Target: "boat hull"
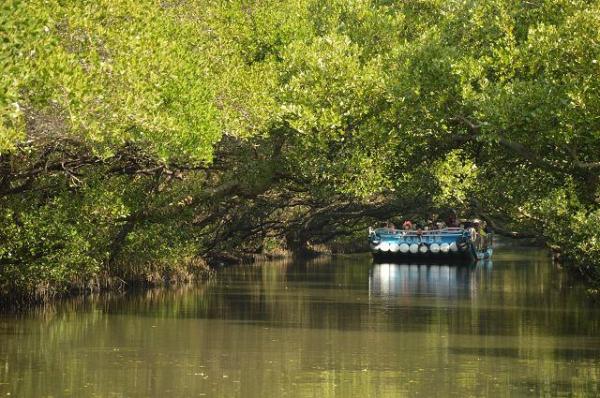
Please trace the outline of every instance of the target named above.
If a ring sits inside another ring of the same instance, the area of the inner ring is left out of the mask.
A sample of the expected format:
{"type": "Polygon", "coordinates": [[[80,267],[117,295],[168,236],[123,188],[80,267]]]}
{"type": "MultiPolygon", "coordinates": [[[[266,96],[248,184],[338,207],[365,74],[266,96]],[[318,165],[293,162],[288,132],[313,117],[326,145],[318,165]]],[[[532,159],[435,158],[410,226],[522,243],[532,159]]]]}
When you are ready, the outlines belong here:
{"type": "Polygon", "coordinates": [[[432,231],[401,231],[384,228],[374,229],[370,229],[369,236],[369,242],[374,259],[378,262],[389,262],[400,263],[404,262],[415,263],[445,263],[470,264],[492,257],[491,238],[485,240],[473,232],[459,228],[450,228],[432,231]]]}
{"type": "Polygon", "coordinates": [[[438,254],[429,253],[425,254],[399,253],[401,252],[372,252],[372,255],[375,262],[380,263],[421,263],[444,264],[471,264],[478,261],[478,255],[469,252],[438,254]]]}
{"type": "Polygon", "coordinates": [[[484,261],[491,258],[493,251],[491,248],[483,251],[470,251],[455,253],[439,253],[435,254],[431,253],[422,254],[420,253],[416,254],[395,252],[372,252],[373,259],[377,263],[417,263],[440,264],[472,264],[480,261],[484,261]]]}

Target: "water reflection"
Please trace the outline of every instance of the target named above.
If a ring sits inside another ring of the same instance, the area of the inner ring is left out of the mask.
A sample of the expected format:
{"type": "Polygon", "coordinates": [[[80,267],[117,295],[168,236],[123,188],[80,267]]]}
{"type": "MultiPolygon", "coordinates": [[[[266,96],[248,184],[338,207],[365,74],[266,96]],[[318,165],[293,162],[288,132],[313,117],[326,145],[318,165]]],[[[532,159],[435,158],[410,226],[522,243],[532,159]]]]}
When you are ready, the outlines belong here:
{"type": "Polygon", "coordinates": [[[385,297],[428,295],[442,297],[449,297],[468,296],[477,290],[477,280],[475,276],[475,268],[469,266],[443,265],[389,264],[375,264],[369,274],[369,295],[385,297]]]}
{"type": "Polygon", "coordinates": [[[369,296],[376,297],[417,296],[424,295],[443,297],[468,297],[476,294],[482,279],[491,277],[491,270],[493,265],[491,261],[477,262],[477,266],[469,265],[419,264],[393,264],[389,263],[375,264],[369,273],[369,296]]]}
{"type": "Polygon", "coordinates": [[[268,397],[273,396],[321,397],[474,396],[598,396],[600,392],[600,313],[596,305],[586,300],[583,287],[553,269],[545,254],[529,250],[500,253],[493,263],[468,267],[438,265],[372,264],[370,257],[345,257],[302,262],[281,262],[223,270],[216,279],[200,286],[177,289],[163,289],[59,302],[47,309],[21,316],[0,315],[0,396],[38,397],[53,396],[149,397],[156,396],[268,397]]]}

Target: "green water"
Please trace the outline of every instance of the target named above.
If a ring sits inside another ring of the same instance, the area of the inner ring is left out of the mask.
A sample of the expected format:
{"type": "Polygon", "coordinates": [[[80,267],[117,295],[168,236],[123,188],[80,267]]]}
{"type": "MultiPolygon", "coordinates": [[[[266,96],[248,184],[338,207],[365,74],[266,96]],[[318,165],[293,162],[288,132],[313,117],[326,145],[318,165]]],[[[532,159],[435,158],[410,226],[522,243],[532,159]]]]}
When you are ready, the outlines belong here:
{"type": "Polygon", "coordinates": [[[302,263],[266,263],[252,267],[223,269],[214,280],[193,288],[167,289],[63,301],[27,314],[0,316],[0,396],[22,397],[339,397],[600,396],[600,309],[587,299],[581,286],[553,267],[545,251],[499,248],[492,263],[475,267],[401,265],[373,265],[369,257],[325,259],[302,263]]]}

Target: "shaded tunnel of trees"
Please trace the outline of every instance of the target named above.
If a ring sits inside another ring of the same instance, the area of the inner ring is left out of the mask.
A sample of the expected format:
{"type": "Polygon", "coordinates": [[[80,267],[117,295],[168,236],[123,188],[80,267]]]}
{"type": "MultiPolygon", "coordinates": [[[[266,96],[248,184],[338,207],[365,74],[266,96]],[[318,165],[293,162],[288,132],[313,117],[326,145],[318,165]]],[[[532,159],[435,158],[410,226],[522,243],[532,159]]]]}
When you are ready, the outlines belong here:
{"type": "Polygon", "coordinates": [[[0,296],[56,293],[75,288],[94,289],[124,281],[148,281],[191,277],[206,264],[289,251],[303,255],[323,246],[335,251],[358,249],[367,226],[381,220],[423,219],[455,209],[465,217],[482,216],[502,235],[531,238],[560,252],[565,261],[597,281],[600,259],[600,2],[571,0],[524,2],[497,0],[483,2],[430,0],[408,1],[216,1],[204,4],[185,1],[119,1],[75,2],[10,0],[0,5],[0,160],[0,296]]]}

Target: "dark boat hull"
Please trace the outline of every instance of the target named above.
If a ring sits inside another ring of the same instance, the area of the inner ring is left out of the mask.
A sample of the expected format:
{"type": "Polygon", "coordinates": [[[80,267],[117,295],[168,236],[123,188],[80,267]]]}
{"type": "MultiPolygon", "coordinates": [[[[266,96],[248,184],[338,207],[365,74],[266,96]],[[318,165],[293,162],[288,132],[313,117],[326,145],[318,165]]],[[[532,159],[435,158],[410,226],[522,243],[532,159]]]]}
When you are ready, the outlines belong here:
{"type": "Polygon", "coordinates": [[[435,254],[431,253],[425,254],[418,253],[418,254],[395,252],[372,252],[373,258],[376,263],[421,263],[444,264],[472,264],[478,261],[477,255],[471,252],[435,254]]]}
{"type": "Polygon", "coordinates": [[[439,253],[420,253],[382,252],[372,252],[373,258],[376,263],[414,263],[449,264],[473,264],[479,261],[490,259],[493,253],[493,249],[489,248],[481,251],[476,251],[471,245],[468,250],[461,252],[439,253]]]}

